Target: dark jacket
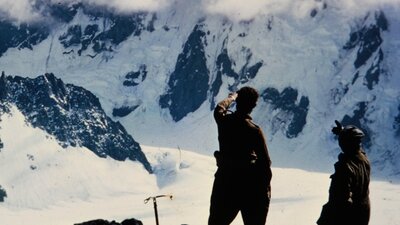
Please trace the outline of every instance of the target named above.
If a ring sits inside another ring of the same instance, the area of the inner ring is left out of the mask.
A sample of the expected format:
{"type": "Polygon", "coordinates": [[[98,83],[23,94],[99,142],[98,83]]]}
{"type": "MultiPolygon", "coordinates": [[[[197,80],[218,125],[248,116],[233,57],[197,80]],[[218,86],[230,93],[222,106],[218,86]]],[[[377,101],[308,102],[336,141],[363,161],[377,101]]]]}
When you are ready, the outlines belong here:
{"type": "Polygon", "coordinates": [[[262,177],[262,181],[259,180],[261,186],[263,184],[269,186],[272,177],[271,166],[271,162],[263,133],[260,127],[253,123],[252,119],[248,114],[244,115],[236,112],[234,113],[229,112],[228,109],[233,100],[232,98],[226,98],[217,105],[214,111],[214,117],[218,126],[219,151],[216,155],[218,167],[225,172],[231,172],[235,173],[239,170],[245,173],[247,169],[251,169],[252,173],[257,173],[262,177]]]}
{"type": "Polygon", "coordinates": [[[369,185],[370,179],[370,163],[364,152],[360,151],[357,153],[352,155],[341,153],[338,161],[335,165],[335,173],[331,177],[331,183],[329,191],[329,199],[328,203],[324,205],[319,220],[316,222],[320,225],[367,225],[369,221],[370,215],[369,185]]]}

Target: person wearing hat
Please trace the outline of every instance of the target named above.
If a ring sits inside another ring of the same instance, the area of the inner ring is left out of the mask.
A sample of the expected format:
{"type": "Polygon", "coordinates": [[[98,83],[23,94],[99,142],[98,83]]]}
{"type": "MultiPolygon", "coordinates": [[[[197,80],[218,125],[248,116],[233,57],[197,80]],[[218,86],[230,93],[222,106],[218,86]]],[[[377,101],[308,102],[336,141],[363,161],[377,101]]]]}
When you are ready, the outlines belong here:
{"type": "Polygon", "coordinates": [[[253,122],[250,114],[256,105],[259,95],[257,91],[251,87],[243,87],[237,93],[233,93],[223,100],[218,103],[214,111],[214,116],[218,129],[219,150],[214,153],[217,163],[218,168],[216,172],[210,202],[210,211],[208,225],[229,225],[235,218],[240,211],[245,225],[265,225],[269,208],[271,193],[271,189],[270,184],[272,176],[271,167],[271,162],[263,133],[260,127],[253,122]],[[236,111],[232,113],[229,109],[233,102],[236,102],[236,111]]]}
{"type": "Polygon", "coordinates": [[[368,225],[370,217],[370,201],[369,197],[370,167],[370,163],[366,155],[361,146],[361,140],[365,135],[363,131],[357,127],[352,125],[343,127],[338,121],[335,121],[336,125],[331,131],[338,136],[338,143],[342,151],[338,157],[338,161],[334,164],[335,171],[331,178],[331,182],[329,192],[329,200],[323,207],[320,217],[317,222],[318,225],[368,225]]]}

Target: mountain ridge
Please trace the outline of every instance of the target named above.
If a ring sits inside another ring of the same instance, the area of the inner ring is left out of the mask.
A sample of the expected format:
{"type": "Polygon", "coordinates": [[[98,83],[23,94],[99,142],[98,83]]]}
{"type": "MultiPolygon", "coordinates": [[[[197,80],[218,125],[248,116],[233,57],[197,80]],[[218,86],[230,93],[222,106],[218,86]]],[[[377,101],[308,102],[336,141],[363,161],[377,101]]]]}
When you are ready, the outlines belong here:
{"type": "Polygon", "coordinates": [[[0,68],[8,73],[34,77],[38,74],[54,73],[65,82],[82,86],[95,94],[99,99],[107,115],[113,115],[139,143],[158,146],[182,147],[209,155],[217,146],[217,138],[211,112],[216,103],[229,93],[245,85],[251,85],[258,89],[262,97],[253,115],[254,119],[266,132],[272,156],[276,165],[315,169],[327,168],[338,153],[336,140],[329,132],[335,118],[346,124],[351,123],[361,127],[368,135],[364,146],[378,172],[395,175],[400,173],[398,145],[400,109],[398,67],[396,62],[400,54],[398,40],[398,18],[392,5],[373,9],[362,15],[351,16],[329,1],[310,1],[305,10],[296,15],[286,12],[273,13],[267,11],[251,19],[235,21],[225,15],[207,14],[195,7],[185,11],[187,4],[174,4],[157,12],[143,12],[120,14],[112,10],[95,8],[85,9],[86,5],[60,5],[62,14],[53,14],[60,22],[49,30],[36,33],[27,28],[15,26],[3,21],[0,26],[12,31],[22,29],[21,33],[32,33],[30,39],[23,36],[22,40],[32,40],[29,49],[22,42],[14,45],[1,44],[0,68]]]}
{"type": "Polygon", "coordinates": [[[65,84],[53,74],[45,74],[34,79],[18,77],[6,76],[3,74],[0,78],[0,99],[1,109],[0,114],[9,113],[9,104],[15,104],[20,111],[25,115],[26,119],[33,127],[37,127],[45,131],[56,138],[61,146],[65,148],[69,146],[87,147],[100,157],[105,157],[109,156],[114,159],[122,161],[128,159],[141,162],[148,171],[153,172],[150,165],[137,142],[130,136],[119,122],[115,122],[105,115],[99,101],[94,95],[80,87],[69,84],[65,84]]]}

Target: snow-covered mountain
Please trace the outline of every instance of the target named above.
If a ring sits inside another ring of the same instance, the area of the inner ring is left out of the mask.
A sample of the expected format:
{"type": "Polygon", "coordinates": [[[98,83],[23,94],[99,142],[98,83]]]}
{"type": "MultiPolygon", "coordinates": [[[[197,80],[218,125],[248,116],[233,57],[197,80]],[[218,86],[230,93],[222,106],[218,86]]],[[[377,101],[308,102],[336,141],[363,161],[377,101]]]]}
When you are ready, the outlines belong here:
{"type": "Polygon", "coordinates": [[[151,173],[151,167],[139,145],[126,131],[120,123],[112,121],[104,112],[97,98],[88,91],[73,85],[64,84],[61,80],[56,78],[53,74],[45,74],[34,79],[17,77],[12,77],[0,76],[0,115],[10,112],[10,108],[14,105],[21,111],[26,118],[27,122],[45,131],[50,135],[55,137],[58,141],[60,145],[65,147],[72,146],[86,147],[102,158],[108,156],[118,160],[123,160],[127,159],[136,160],[142,163],[147,170],[151,173]]]}
{"type": "MultiPolygon", "coordinates": [[[[137,10],[114,7],[103,2],[36,0],[30,6],[31,20],[23,20],[2,9],[0,25],[0,68],[7,80],[44,80],[52,72],[51,79],[83,88],[94,94],[104,110],[108,122],[117,121],[122,125],[118,130],[130,134],[139,144],[189,149],[204,154],[211,154],[217,147],[216,127],[211,112],[216,103],[229,93],[245,85],[253,86],[260,91],[261,99],[253,115],[254,119],[265,131],[274,165],[315,170],[329,170],[339,150],[330,130],[336,119],[359,126],[369,134],[364,144],[376,174],[395,175],[400,174],[400,138],[400,64],[400,22],[398,1],[385,1],[363,5],[361,10],[345,5],[345,1],[311,0],[294,3],[266,1],[262,4],[253,2],[259,9],[235,8],[235,1],[209,1],[186,0],[164,1],[163,7],[137,10]]],[[[38,126],[60,139],[55,133],[69,133],[71,127],[66,125],[50,131],[51,124],[38,126]]],[[[26,118],[39,117],[42,109],[37,104],[26,118]]],[[[66,145],[86,146],[79,137],[72,142],[64,141],[66,145]]],[[[27,112],[29,106],[16,104],[20,111],[27,112]]],[[[121,142],[110,139],[116,146],[121,142]]],[[[27,119],[33,124],[37,121],[27,119]]]]}

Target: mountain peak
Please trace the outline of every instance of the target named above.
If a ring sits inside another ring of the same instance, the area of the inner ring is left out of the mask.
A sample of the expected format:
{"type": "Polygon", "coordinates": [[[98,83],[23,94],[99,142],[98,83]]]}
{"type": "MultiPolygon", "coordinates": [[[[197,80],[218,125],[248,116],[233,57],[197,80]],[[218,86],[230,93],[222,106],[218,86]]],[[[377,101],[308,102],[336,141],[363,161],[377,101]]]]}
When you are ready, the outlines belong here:
{"type": "Polygon", "coordinates": [[[15,104],[19,110],[23,113],[29,123],[36,127],[41,128],[56,138],[61,146],[81,146],[86,147],[91,150],[100,157],[109,157],[119,160],[129,159],[141,162],[148,171],[151,172],[151,167],[139,145],[119,122],[114,122],[104,112],[97,97],[90,92],[80,87],[70,84],[66,84],[52,73],[48,73],[33,79],[14,76],[15,77],[2,75],[0,85],[3,91],[1,104],[5,108],[7,103],[15,104]]]}

